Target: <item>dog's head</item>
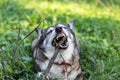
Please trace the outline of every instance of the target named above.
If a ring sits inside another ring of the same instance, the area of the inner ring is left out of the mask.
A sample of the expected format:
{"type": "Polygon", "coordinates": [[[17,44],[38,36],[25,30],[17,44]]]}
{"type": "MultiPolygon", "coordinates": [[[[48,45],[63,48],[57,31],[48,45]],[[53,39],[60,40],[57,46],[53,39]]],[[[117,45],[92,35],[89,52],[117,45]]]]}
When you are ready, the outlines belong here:
{"type": "Polygon", "coordinates": [[[41,41],[42,45],[52,47],[50,48],[54,47],[57,47],[61,49],[65,49],[68,48],[69,45],[72,41],[72,44],[75,38],[73,37],[75,37],[73,32],[74,26],[75,21],[72,21],[72,22],[66,25],[62,24],[57,24],[53,26],[48,27],[47,29],[43,30],[36,29],[36,30],[38,34],[38,39],[41,41]]]}

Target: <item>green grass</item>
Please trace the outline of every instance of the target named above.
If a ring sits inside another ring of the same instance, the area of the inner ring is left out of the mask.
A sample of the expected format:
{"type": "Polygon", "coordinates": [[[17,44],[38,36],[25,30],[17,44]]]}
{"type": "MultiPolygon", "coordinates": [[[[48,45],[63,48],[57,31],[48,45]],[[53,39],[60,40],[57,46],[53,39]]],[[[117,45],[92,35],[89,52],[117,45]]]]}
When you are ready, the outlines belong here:
{"type": "Polygon", "coordinates": [[[85,0],[81,1],[77,0],[73,1],[62,0],[62,1],[58,0],[54,1],[50,0],[48,3],[48,1],[30,0],[0,0],[0,62],[0,80],[36,80],[35,75],[32,70],[32,60],[31,45],[32,41],[36,38],[36,33],[34,33],[23,41],[18,45],[18,42],[25,37],[28,33],[32,31],[40,21],[40,20],[46,16],[47,16],[47,18],[40,26],[40,28],[45,28],[51,25],[58,23],[67,23],[75,19],[77,21],[75,26],[76,26],[75,32],[76,36],[80,43],[81,49],[80,58],[81,56],[81,65],[84,76],[86,80],[120,80],[120,26],[120,2],[119,0],[115,0],[112,2],[113,0],[108,0],[107,2],[103,0],[102,0],[105,7],[103,7],[100,3],[97,5],[95,5],[95,0],[85,0]],[[20,33],[19,31],[20,28],[20,33]]]}

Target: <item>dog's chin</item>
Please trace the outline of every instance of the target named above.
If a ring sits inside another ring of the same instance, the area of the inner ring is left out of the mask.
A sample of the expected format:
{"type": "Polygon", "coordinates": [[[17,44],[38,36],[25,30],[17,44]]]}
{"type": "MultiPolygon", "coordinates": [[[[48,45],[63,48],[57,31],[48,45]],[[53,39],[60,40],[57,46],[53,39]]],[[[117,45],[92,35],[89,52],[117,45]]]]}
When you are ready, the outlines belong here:
{"type": "Polygon", "coordinates": [[[68,48],[69,45],[67,37],[64,33],[60,33],[56,35],[52,42],[52,45],[57,48],[61,49],[65,49],[68,48]]]}

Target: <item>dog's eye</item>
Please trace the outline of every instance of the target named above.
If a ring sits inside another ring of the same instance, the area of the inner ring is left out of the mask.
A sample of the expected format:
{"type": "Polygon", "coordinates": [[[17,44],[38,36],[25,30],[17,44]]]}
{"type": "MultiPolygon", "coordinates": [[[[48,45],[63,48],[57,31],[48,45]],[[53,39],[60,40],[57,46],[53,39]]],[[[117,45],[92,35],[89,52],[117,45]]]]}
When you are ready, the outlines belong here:
{"type": "Polygon", "coordinates": [[[53,28],[50,28],[47,32],[47,34],[51,33],[53,30],[53,28]]]}
{"type": "Polygon", "coordinates": [[[62,27],[65,29],[67,29],[67,27],[62,27]]]}
{"type": "Polygon", "coordinates": [[[54,30],[50,30],[46,33],[48,34],[52,32],[54,30]]]}

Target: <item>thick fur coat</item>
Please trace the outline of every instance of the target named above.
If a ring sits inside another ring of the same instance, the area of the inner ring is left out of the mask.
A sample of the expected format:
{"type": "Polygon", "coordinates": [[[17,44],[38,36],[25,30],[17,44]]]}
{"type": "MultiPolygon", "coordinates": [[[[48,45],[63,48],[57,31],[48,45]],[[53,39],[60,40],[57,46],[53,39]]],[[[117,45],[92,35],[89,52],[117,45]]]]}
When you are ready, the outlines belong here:
{"type": "Polygon", "coordinates": [[[47,67],[50,60],[53,56],[55,51],[55,47],[58,46],[60,50],[52,66],[49,73],[48,73],[50,78],[60,80],[83,80],[83,76],[81,70],[79,59],[80,59],[79,54],[79,49],[80,49],[78,41],[76,39],[73,31],[74,27],[74,21],[66,25],[62,24],[58,24],[51,26],[44,30],[36,29],[36,30],[38,34],[38,38],[35,39],[32,44],[33,60],[34,63],[33,64],[34,71],[36,72],[38,77],[39,77],[43,74],[47,67]]]}

